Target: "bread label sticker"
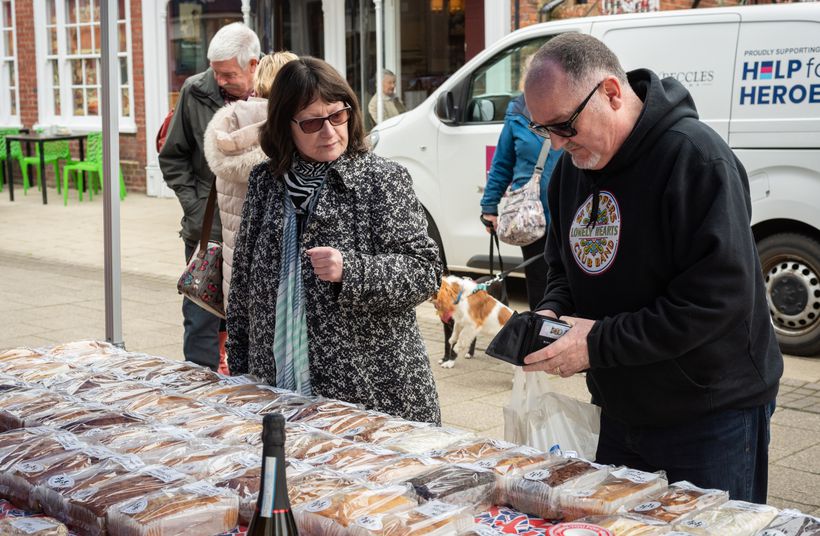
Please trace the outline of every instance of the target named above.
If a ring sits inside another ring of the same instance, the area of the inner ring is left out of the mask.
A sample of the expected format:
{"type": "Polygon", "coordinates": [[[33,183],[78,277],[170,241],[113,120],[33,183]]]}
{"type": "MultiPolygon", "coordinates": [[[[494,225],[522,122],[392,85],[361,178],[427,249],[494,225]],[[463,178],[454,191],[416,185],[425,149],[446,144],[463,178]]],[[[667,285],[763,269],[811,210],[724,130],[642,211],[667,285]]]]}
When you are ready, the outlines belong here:
{"type": "Polygon", "coordinates": [[[77,449],[82,447],[83,445],[73,434],[65,432],[55,433],[53,437],[65,450],[72,450],[77,449]]]}
{"type": "Polygon", "coordinates": [[[88,446],[81,451],[90,457],[98,459],[107,459],[114,456],[114,453],[105,447],[96,446],[88,446]]]}
{"type": "Polygon", "coordinates": [[[619,470],[613,471],[612,475],[617,478],[627,479],[637,484],[644,484],[658,479],[660,475],[654,473],[650,473],[633,469],[625,468],[619,470]]]}
{"type": "Polygon", "coordinates": [[[331,500],[326,498],[324,499],[319,499],[312,502],[308,504],[305,508],[308,512],[319,512],[324,510],[328,508],[331,504],[331,500]]]}
{"type": "Polygon", "coordinates": [[[143,472],[152,476],[166,483],[169,483],[184,478],[185,475],[170,468],[158,465],[155,465],[144,468],[143,472]]]}
{"type": "Polygon", "coordinates": [[[39,473],[45,470],[44,465],[34,462],[24,462],[17,464],[17,469],[21,472],[29,474],[34,473],[39,473]]]}
{"type": "Polygon", "coordinates": [[[743,501],[733,500],[729,501],[722,506],[722,509],[731,509],[761,513],[772,511],[773,507],[765,505],[756,504],[743,501]]]}
{"type": "Polygon", "coordinates": [[[525,473],[524,479],[532,481],[542,481],[548,478],[551,473],[549,469],[540,469],[525,473]]]}
{"type": "Polygon", "coordinates": [[[117,463],[124,468],[129,471],[136,471],[144,466],[144,462],[138,457],[132,454],[126,454],[122,455],[116,455],[111,457],[112,460],[117,463]]]}
{"type": "Polygon", "coordinates": [[[224,494],[222,490],[204,481],[198,481],[193,483],[183,486],[183,490],[199,495],[214,497],[224,494]]]}
{"type": "Polygon", "coordinates": [[[120,512],[127,515],[134,515],[139,513],[143,511],[147,508],[148,503],[146,498],[142,497],[127,503],[120,508],[120,512]]]}
{"type": "Polygon", "coordinates": [[[49,520],[40,518],[11,518],[9,524],[14,528],[26,534],[35,534],[41,531],[54,530],[57,526],[55,523],[49,520]]]}
{"type": "Polygon", "coordinates": [[[420,514],[429,518],[435,518],[454,511],[459,508],[457,505],[450,504],[439,501],[431,501],[419,507],[415,510],[420,514]]]}
{"type": "Polygon", "coordinates": [[[72,487],[75,483],[73,478],[65,474],[62,474],[53,476],[48,479],[47,484],[51,487],[56,489],[67,488],[72,487]]]}
{"type": "Polygon", "coordinates": [[[542,452],[532,447],[528,446],[521,446],[515,450],[526,456],[538,456],[542,454],[542,452]]]}
{"type": "Polygon", "coordinates": [[[365,430],[365,426],[360,426],[353,428],[341,434],[344,437],[352,437],[360,434],[365,430]]]}
{"type": "Polygon", "coordinates": [[[695,519],[691,519],[680,523],[685,527],[697,529],[703,529],[708,527],[708,522],[701,520],[695,519]]]}
{"type": "Polygon", "coordinates": [[[425,456],[418,456],[417,458],[420,463],[430,466],[431,465],[437,465],[440,463],[433,459],[429,457],[425,456]]]}
{"type": "Polygon", "coordinates": [[[588,490],[580,490],[572,492],[571,491],[571,495],[572,495],[579,498],[584,498],[592,496],[595,492],[594,490],[588,490]]]}
{"type": "Polygon", "coordinates": [[[504,450],[513,448],[517,446],[515,444],[500,440],[496,439],[491,439],[489,442],[493,447],[500,450],[504,450]]]}
{"type": "Polygon", "coordinates": [[[391,450],[368,444],[366,444],[362,447],[371,453],[382,456],[385,455],[391,455],[396,453],[391,450]]]}
{"type": "Polygon", "coordinates": [[[241,407],[242,410],[250,413],[257,414],[263,410],[265,406],[265,404],[255,402],[251,402],[243,405],[241,407]]]}
{"type": "Polygon", "coordinates": [[[494,459],[482,459],[484,460],[479,460],[473,463],[476,466],[485,469],[491,469],[495,467],[498,461],[494,459]]]}
{"type": "Polygon", "coordinates": [[[313,464],[324,464],[328,462],[333,459],[333,454],[325,454],[320,456],[319,456],[305,460],[307,462],[313,464]]]}
{"type": "Polygon", "coordinates": [[[261,463],[261,460],[259,456],[249,453],[244,452],[241,454],[236,456],[235,461],[244,467],[249,468],[259,467],[261,463]]]}
{"type": "Polygon", "coordinates": [[[219,383],[230,386],[237,385],[244,385],[257,383],[247,376],[223,376],[219,383]]]}
{"type": "Polygon", "coordinates": [[[442,449],[437,449],[435,450],[430,450],[429,452],[425,453],[425,457],[426,456],[433,458],[443,457],[446,453],[446,451],[442,449]]]}
{"type": "Polygon", "coordinates": [[[373,514],[375,515],[367,515],[361,516],[356,519],[355,523],[360,526],[368,530],[373,531],[379,531],[383,529],[382,519],[381,515],[373,514]]]}
{"type": "Polygon", "coordinates": [[[760,536],[788,536],[786,533],[780,530],[774,529],[766,529],[759,533],[760,536]]]}
{"type": "Polygon", "coordinates": [[[633,511],[638,512],[645,512],[657,509],[657,508],[661,507],[661,503],[657,501],[652,501],[644,503],[634,507],[633,511]]]}

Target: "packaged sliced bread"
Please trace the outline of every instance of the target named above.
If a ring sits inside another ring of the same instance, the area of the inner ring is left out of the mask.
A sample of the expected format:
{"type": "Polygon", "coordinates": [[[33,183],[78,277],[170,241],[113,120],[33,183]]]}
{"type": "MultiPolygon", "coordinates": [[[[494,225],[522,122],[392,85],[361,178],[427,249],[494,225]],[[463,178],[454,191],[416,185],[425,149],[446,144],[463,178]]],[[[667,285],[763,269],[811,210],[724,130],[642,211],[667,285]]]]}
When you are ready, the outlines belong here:
{"type": "Polygon", "coordinates": [[[673,530],[689,533],[695,535],[743,536],[755,533],[769,524],[778,515],[778,509],[771,506],[751,503],[743,501],[731,500],[717,507],[703,510],[683,521],[672,525],[673,530]]]}
{"type": "Polygon", "coordinates": [[[471,526],[473,522],[473,517],[468,508],[438,501],[431,501],[415,508],[397,513],[365,515],[357,518],[349,528],[349,533],[353,536],[455,536],[461,531],[471,526]]]}
{"type": "Polygon", "coordinates": [[[52,518],[46,517],[10,517],[12,518],[0,519],[0,534],[7,536],[68,536],[68,529],[64,524],[52,518]]]}
{"type": "Polygon", "coordinates": [[[669,485],[666,491],[649,497],[639,504],[628,509],[623,509],[626,513],[636,516],[652,519],[671,524],[680,522],[702,510],[719,505],[729,500],[729,495],[726,491],[714,489],[704,489],[686,481],[681,481],[669,485]]]}
{"type": "Polygon", "coordinates": [[[765,528],[758,532],[756,536],[820,536],[820,521],[817,517],[806,515],[799,511],[791,509],[784,509],[765,528]]]}
{"type": "Polygon", "coordinates": [[[664,472],[652,473],[626,468],[620,468],[611,472],[601,481],[594,485],[574,485],[558,491],[558,496],[560,512],[564,520],[571,521],[585,516],[614,514],[619,508],[623,507],[628,509],[644,501],[645,498],[666,489],[668,484],[664,472]]]}

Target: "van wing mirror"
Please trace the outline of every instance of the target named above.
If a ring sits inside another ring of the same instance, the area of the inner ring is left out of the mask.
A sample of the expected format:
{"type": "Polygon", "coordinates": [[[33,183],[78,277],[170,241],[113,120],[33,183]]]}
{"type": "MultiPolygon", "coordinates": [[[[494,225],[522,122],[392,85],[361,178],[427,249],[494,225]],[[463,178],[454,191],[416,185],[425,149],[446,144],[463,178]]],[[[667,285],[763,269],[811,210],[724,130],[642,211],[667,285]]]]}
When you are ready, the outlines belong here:
{"type": "Polygon", "coordinates": [[[444,91],[439,96],[436,105],[436,114],[441,121],[448,124],[452,124],[457,122],[456,111],[453,94],[451,91],[444,91]]]}

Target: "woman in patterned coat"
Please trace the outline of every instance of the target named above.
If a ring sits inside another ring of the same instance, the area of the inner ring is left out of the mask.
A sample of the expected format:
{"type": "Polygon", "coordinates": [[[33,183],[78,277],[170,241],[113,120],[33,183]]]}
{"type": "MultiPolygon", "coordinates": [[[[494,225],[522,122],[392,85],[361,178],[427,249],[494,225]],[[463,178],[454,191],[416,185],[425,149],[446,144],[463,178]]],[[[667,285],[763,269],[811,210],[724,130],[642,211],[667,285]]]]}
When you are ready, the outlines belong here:
{"type": "Polygon", "coordinates": [[[408,419],[440,423],[440,413],[434,380],[415,316],[415,306],[432,296],[440,283],[441,266],[436,245],[426,234],[426,220],[405,168],[367,152],[359,103],[349,85],[325,61],[304,57],[286,64],[276,77],[270,96],[267,120],[260,133],[261,148],[271,159],[253,169],[236,244],[228,312],[228,353],[231,372],[248,372],[278,386],[309,394],[341,399],[408,419]]]}

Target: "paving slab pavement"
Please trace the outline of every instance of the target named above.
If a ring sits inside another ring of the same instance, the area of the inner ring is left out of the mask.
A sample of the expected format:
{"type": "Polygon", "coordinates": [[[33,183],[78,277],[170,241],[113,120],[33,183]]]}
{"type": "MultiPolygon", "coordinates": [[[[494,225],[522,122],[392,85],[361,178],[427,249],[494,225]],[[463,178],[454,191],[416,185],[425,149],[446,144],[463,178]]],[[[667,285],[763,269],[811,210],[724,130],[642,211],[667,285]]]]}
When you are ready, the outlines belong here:
{"type": "MultiPolygon", "coordinates": [[[[15,202],[9,202],[6,190],[0,194],[0,331],[0,347],[47,345],[86,338],[105,339],[104,310],[102,197],[78,204],[74,193],[66,208],[54,190],[49,192],[50,205],[41,205],[41,197],[31,190],[27,197],[17,188],[15,202]]],[[[175,282],[183,268],[183,247],[177,233],[181,211],[176,201],[130,194],[121,205],[123,339],[128,349],[182,360],[181,297],[176,293],[175,282]]],[[[788,357],[777,410],[772,421],[769,503],[782,508],[791,507],[820,516],[820,359],[788,357]]],[[[491,437],[503,438],[503,407],[508,402],[512,381],[512,367],[488,357],[483,353],[490,338],[480,336],[475,359],[459,359],[454,369],[441,369],[437,363],[443,354],[443,332],[431,304],[425,303],[416,308],[420,329],[426,342],[438,387],[444,422],[491,437]]],[[[585,401],[589,397],[582,376],[553,381],[556,390],[585,401]]],[[[524,307],[520,288],[513,304],[524,307]]]]}

